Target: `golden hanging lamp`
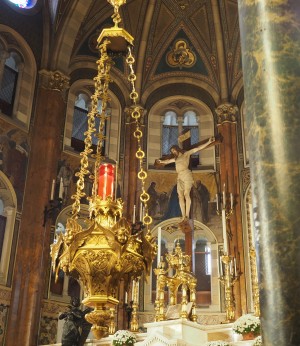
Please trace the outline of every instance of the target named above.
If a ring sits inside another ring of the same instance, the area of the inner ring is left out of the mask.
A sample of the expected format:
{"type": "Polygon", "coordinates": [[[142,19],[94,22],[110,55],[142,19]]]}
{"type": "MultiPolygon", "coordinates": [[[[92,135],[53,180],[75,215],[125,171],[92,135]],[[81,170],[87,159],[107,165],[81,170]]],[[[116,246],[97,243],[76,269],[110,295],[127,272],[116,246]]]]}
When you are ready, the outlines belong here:
{"type": "Polygon", "coordinates": [[[115,26],[102,31],[97,41],[100,54],[100,58],[97,62],[98,72],[95,78],[95,91],[91,99],[91,109],[88,115],[88,129],[86,133],[84,150],[81,154],[81,167],[78,173],[77,190],[73,196],[72,215],[67,221],[65,235],[61,235],[51,247],[51,254],[53,267],[57,274],[60,269],[82,282],[84,293],[83,304],[95,308],[92,312],[86,315],[86,319],[93,324],[92,330],[97,340],[114,332],[114,321],[115,309],[119,302],[119,282],[124,279],[124,287],[127,292],[131,282],[141,276],[144,272],[149,275],[152,262],[156,254],[157,246],[149,228],[152,220],[148,213],[147,203],[149,196],[145,190],[145,181],[147,174],[143,167],[143,161],[145,154],[141,147],[142,129],[140,124],[141,108],[137,105],[138,95],[135,89],[136,76],[133,69],[134,59],[131,50],[133,43],[133,37],[126,31],[118,26],[121,21],[119,7],[124,4],[127,0],[107,0],[114,8],[113,19],[115,26]],[[140,198],[145,207],[145,214],[143,222],[147,230],[132,234],[131,225],[123,216],[123,201],[116,198],[114,191],[114,165],[105,164],[101,153],[105,136],[104,132],[107,104],[109,100],[108,89],[111,81],[110,71],[113,64],[113,57],[127,54],[126,62],[129,66],[130,74],[128,78],[132,89],[129,96],[132,101],[131,116],[136,126],[134,133],[138,147],[136,156],[139,161],[139,168],[138,177],[141,181],[142,191],[140,198]],[[92,196],[88,196],[89,206],[89,216],[85,221],[85,229],[78,221],[78,215],[80,211],[80,200],[85,197],[84,186],[84,179],[88,174],[93,180],[92,196]],[[92,153],[92,135],[95,131],[95,117],[100,118],[100,124],[96,135],[98,141],[93,172],[89,171],[89,158],[92,153]],[[98,102],[100,98],[102,103],[101,113],[98,110],[98,102]]]}

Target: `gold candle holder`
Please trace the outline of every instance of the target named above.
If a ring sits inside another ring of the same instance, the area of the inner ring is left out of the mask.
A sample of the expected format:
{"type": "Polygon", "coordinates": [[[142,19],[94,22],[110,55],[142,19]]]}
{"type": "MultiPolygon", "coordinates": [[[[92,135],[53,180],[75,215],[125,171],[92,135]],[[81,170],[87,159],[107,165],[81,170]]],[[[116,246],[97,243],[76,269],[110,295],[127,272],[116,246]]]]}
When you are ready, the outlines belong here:
{"type": "MultiPolygon", "coordinates": [[[[168,272],[165,268],[165,262],[161,261],[159,264],[158,268],[154,269],[154,271],[157,276],[157,285],[156,292],[155,309],[156,313],[155,316],[155,320],[156,322],[165,320],[164,305],[164,290],[167,280],[166,281],[167,272],[168,272]]],[[[175,297],[171,292],[172,301],[175,303],[175,297]]]]}
{"type": "Polygon", "coordinates": [[[139,287],[138,280],[134,281],[133,280],[132,297],[133,298],[132,301],[133,301],[132,306],[132,314],[130,324],[130,331],[134,332],[138,332],[138,320],[137,316],[138,306],[138,297],[139,291],[138,293],[139,287]]]}
{"type": "Polygon", "coordinates": [[[227,255],[221,256],[221,260],[224,264],[224,270],[223,274],[218,278],[224,287],[225,291],[225,301],[226,319],[223,323],[232,323],[235,319],[235,301],[233,291],[233,287],[236,281],[238,280],[239,276],[236,269],[235,258],[231,256],[227,255]]]}

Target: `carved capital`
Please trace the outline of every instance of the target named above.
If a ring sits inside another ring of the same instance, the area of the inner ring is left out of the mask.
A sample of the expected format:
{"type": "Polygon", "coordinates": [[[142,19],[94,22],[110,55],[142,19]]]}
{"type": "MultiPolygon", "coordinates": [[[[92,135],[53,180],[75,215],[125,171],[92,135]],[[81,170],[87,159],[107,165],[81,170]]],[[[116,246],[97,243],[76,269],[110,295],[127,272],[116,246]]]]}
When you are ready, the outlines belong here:
{"type": "Polygon", "coordinates": [[[39,70],[40,78],[40,82],[42,87],[47,89],[60,91],[61,92],[65,92],[69,87],[69,80],[70,78],[66,76],[62,73],[58,71],[53,71],[41,70],[40,72],[39,70]]]}
{"type": "Polygon", "coordinates": [[[138,111],[140,115],[137,119],[141,125],[143,125],[145,121],[145,117],[147,113],[147,110],[140,105],[134,105],[136,106],[132,106],[126,107],[124,111],[126,116],[126,124],[129,124],[133,122],[132,113],[135,109],[138,110],[138,111]]]}
{"type": "Polygon", "coordinates": [[[229,103],[225,103],[220,105],[215,110],[218,117],[217,122],[218,126],[219,125],[225,122],[236,122],[237,120],[238,107],[229,103]]]}

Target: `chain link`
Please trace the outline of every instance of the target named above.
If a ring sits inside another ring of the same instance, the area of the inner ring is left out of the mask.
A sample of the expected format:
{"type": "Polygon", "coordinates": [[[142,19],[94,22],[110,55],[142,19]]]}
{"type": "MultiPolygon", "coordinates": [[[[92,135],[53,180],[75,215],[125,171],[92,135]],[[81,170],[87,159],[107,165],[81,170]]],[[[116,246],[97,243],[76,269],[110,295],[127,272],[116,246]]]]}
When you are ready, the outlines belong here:
{"type": "Polygon", "coordinates": [[[142,141],[143,133],[141,127],[140,120],[142,115],[141,113],[143,110],[137,103],[139,95],[135,88],[136,76],[133,67],[135,60],[132,54],[130,46],[128,48],[128,54],[126,60],[126,62],[129,67],[130,72],[128,78],[129,83],[131,84],[131,88],[130,99],[132,100],[131,115],[136,127],[134,132],[134,136],[137,141],[137,146],[136,157],[139,161],[139,167],[138,178],[141,182],[141,190],[140,199],[144,207],[145,213],[142,220],[144,225],[146,226],[147,232],[150,232],[149,227],[152,222],[152,217],[148,215],[148,202],[150,198],[149,194],[145,191],[145,181],[147,178],[147,173],[143,167],[144,163],[143,160],[145,157],[145,153],[142,148],[142,141]]]}
{"type": "Polygon", "coordinates": [[[97,60],[98,72],[94,80],[95,91],[91,98],[91,108],[87,116],[88,118],[88,130],[84,133],[85,137],[84,141],[85,145],[84,151],[79,154],[82,156],[80,163],[80,171],[76,175],[78,178],[76,185],[77,189],[75,194],[70,197],[75,200],[72,206],[72,218],[77,219],[80,211],[80,199],[87,195],[84,191],[84,181],[86,175],[90,174],[89,178],[93,180],[93,194],[96,195],[98,187],[98,179],[94,178],[98,176],[98,171],[103,158],[101,154],[102,152],[103,144],[106,138],[104,134],[105,126],[107,104],[110,99],[108,95],[108,86],[111,81],[110,74],[110,70],[113,63],[111,58],[108,56],[107,51],[108,40],[106,40],[99,46],[100,54],[100,59],[97,60]],[[98,139],[97,144],[96,155],[92,155],[93,151],[92,148],[92,134],[96,131],[95,124],[95,120],[96,116],[100,119],[98,131],[96,135],[98,139]],[[95,157],[94,173],[92,175],[89,169],[89,157],[91,156],[95,157]],[[102,101],[102,107],[101,112],[99,115],[98,107],[100,98],[102,101]]]}
{"type": "MultiPolygon", "coordinates": [[[[104,134],[107,104],[110,99],[108,95],[108,88],[111,81],[110,74],[111,67],[113,63],[112,58],[108,56],[107,51],[108,40],[106,40],[99,46],[100,52],[100,58],[97,62],[98,68],[98,74],[94,79],[95,91],[91,98],[91,109],[88,114],[88,128],[85,134],[85,148],[82,154],[80,171],[75,175],[78,177],[76,193],[71,198],[75,200],[72,206],[72,218],[77,218],[80,211],[80,201],[82,197],[86,196],[84,189],[84,179],[87,174],[92,174],[89,170],[89,164],[88,160],[93,151],[92,148],[92,134],[96,131],[95,124],[95,118],[98,117],[100,119],[98,131],[96,135],[97,139],[97,149],[95,157],[96,161],[94,171],[90,178],[94,180],[93,187],[93,194],[96,195],[97,191],[97,180],[98,172],[100,165],[103,160],[102,152],[103,144],[106,138],[104,134]],[[102,109],[100,115],[98,111],[98,103],[100,98],[102,101],[102,109]]],[[[147,172],[143,169],[145,154],[142,148],[142,140],[143,134],[140,122],[143,109],[137,103],[139,95],[135,88],[136,75],[133,68],[135,61],[129,46],[128,48],[128,54],[126,58],[126,62],[129,67],[130,72],[128,79],[131,86],[130,98],[132,102],[131,111],[131,116],[136,126],[134,133],[137,143],[136,157],[139,162],[139,167],[138,178],[141,182],[141,190],[140,199],[144,208],[145,212],[142,220],[148,231],[152,221],[152,217],[148,215],[148,202],[150,197],[145,188],[145,181],[147,178],[147,172]]]]}

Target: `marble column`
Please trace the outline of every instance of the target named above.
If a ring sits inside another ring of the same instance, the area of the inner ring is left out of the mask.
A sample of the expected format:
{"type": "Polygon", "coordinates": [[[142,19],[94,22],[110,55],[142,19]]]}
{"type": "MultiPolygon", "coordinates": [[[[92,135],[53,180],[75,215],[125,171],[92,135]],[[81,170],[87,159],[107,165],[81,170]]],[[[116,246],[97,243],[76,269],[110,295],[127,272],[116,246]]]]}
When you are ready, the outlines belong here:
{"type": "MultiPolygon", "coordinates": [[[[219,147],[220,149],[220,188],[222,193],[225,187],[226,198],[226,205],[230,207],[230,193],[232,193],[234,198],[234,204],[233,213],[227,221],[227,231],[228,253],[236,258],[237,265],[241,272],[244,273],[244,249],[242,229],[241,202],[241,194],[239,184],[239,160],[237,134],[237,123],[238,111],[237,106],[227,103],[223,103],[216,108],[218,132],[222,135],[223,139],[219,147]]],[[[235,318],[239,317],[242,313],[247,311],[246,286],[245,276],[241,275],[239,279],[234,286],[235,308],[235,318]]]]}
{"type": "Polygon", "coordinates": [[[19,345],[30,346],[38,344],[38,335],[42,302],[47,273],[45,264],[49,261],[50,243],[50,227],[43,227],[44,208],[50,198],[51,183],[56,174],[58,160],[60,156],[61,144],[61,136],[63,128],[65,113],[65,104],[63,96],[63,92],[68,80],[58,72],[40,71],[40,85],[38,89],[36,106],[30,140],[30,152],[29,163],[18,243],[17,245],[12,286],[11,301],[7,325],[6,337],[6,345],[15,346],[19,345]]]}
{"type": "Polygon", "coordinates": [[[241,37],[247,125],[249,129],[250,161],[250,172],[253,197],[256,239],[256,245],[258,252],[261,319],[264,345],[275,345],[279,346],[300,345],[300,300],[298,295],[300,291],[300,142],[299,134],[300,130],[300,6],[299,0],[254,1],[246,0],[239,0],[239,12],[241,37]]]}

